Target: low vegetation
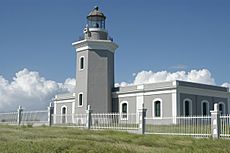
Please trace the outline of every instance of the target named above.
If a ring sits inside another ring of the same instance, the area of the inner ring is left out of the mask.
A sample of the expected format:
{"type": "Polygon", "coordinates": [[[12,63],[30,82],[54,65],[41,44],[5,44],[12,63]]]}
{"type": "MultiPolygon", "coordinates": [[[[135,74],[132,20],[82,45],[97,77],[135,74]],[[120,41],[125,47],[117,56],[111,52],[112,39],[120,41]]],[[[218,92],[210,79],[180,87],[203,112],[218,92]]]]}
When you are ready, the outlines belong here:
{"type": "Polygon", "coordinates": [[[173,152],[178,153],[182,152],[189,153],[189,152],[196,153],[206,153],[230,152],[230,140],[217,140],[213,141],[212,139],[204,138],[205,139],[197,138],[168,136],[150,135],[140,135],[132,134],[124,132],[110,131],[92,131],[75,128],[55,127],[37,127],[25,126],[21,127],[11,126],[0,126],[0,152],[3,153],[76,153],[80,152],[99,153],[146,153],[150,152],[157,153],[171,153],[173,152]]]}

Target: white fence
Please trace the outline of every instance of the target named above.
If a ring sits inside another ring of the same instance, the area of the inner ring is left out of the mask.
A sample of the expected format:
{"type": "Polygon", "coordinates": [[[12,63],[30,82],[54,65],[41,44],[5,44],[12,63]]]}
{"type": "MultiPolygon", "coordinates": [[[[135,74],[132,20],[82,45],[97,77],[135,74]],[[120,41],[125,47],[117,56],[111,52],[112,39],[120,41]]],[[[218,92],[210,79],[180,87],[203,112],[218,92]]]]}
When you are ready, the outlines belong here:
{"type": "MultiPolygon", "coordinates": [[[[207,137],[211,137],[211,116],[191,116],[189,117],[172,117],[150,118],[144,117],[145,122],[141,122],[145,124],[145,134],[152,134],[183,135],[188,136],[207,137]]],[[[107,129],[120,130],[124,130],[132,132],[137,133],[140,126],[140,121],[137,113],[132,114],[110,113],[91,113],[90,129],[107,129]]],[[[54,121],[54,125],[59,126],[73,126],[78,127],[87,128],[87,114],[71,114],[63,115],[57,114],[53,115],[54,121]]]]}
{"type": "Polygon", "coordinates": [[[24,125],[31,125],[35,126],[42,125],[48,125],[48,110],[41,110],[37,111],[22,111],[21,116],[21,124],[24,125]]]}
{"type": "Polygon", "coordinates": [[[207,137],[211,136],[211,117],[209,116],[191,116],[189,117],[171,117],[151,118],[145,118],[146,122],[145,133],[148,134],[158,134],[177,135],[186,135],[203,137],[207,137]]]}
{"type": "MultiPolygon", "coordinates": [[[[138,128],[138,124],[136,120],[137,115],[136,114],[130,114],[110,113],[94,113],[92,114],[91,115],[91,119],[90,128],[93,129],[106,129],[125,130],[137,130],[138,128]]],[[[53,125],[60,126],[69,126],[82,127],[86,127],[87,114],[63,114],[65,115],[59,114],[53,114],[52,116],[54,121],[53,124],[53,125]]]]}
{"type": "Polygon", "coordinates": [[[69,126],[84,127],[86,126],[86,114],[52,114],[53,121],[53,125],[60,126],[69,126]]]}
{"type": "Polygon", "coordinates": [[[0,124],[15,124],[16,126],[17,122],[17,118],[18,112],[10,112],[6,113],[0,113],[0,124]]]}
{"type": "Polygon", "coordinates": [[[92,123],[91,128],[94,129],[108,129],[125,130],[137,130],[138,128],[138,122],[136,121],[137,115],[136,113],[125,114],[115,113],[94,113],[96,114],[92,114],[92,123]]]}
{"type": "Polygon", "coordinates": [[[43,110],[27,111],[23,111],[22,107],[20,105],[17,111],[18,112],[0,113],[0,124],[17,125],[31,125],[35,126],[44,125],[48,125],[50,124],[49,121],[50,120],[49,115],[50,114],[49,110],[43,110]]]}
{"type": "Polygon", "coordinates": [[[230,138],[230,115],[221,116],[217,103],[214,106],[214,111],[211,111],[211,116],[200,116],[178,117],[165,117],[153,118],[145,117],[146,113],[146,109],[143,108],[140,112],[131,114],[131,113],[126,114],[124,113],[93,113],[89,106],[85,114],[53,114],[53,108],[51,105],[48,110],[34,111],[24,111],[20,106],[17,112],[4,113],[0,113],[0,124],[19,125],[45,125],[68,126],[72,126],[81,128],[96,129],[103,129],[124,130],[135,133],[146,134],[158,134],[177,135],[181,135],[203,137],[224,138],[230,138]]]}
{"type": "Polygon", "coordinates": [[[229,138],[230,138],[230,115],[226,115],[224,116],[220,116],[220,127],[221,125],[220,129],[221,127],[220,132],[220,137],[229,138]]]}

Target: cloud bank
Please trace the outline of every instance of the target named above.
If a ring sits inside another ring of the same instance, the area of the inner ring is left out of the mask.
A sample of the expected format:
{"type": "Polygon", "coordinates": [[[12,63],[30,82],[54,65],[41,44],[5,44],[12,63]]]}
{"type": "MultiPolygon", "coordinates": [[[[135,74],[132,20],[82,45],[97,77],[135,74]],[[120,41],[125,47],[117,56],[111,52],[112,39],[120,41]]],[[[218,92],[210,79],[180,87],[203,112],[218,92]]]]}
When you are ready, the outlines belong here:
{"type": "Polygon", "coordinates": [[[22,105],[25,109],[43,109],[47,107],[48,106],[51,99],[55,94],[62,93],[73,92],[75,87],[75,79],[71,79],[71,78],[66,79],[64,83],[59,83],[51,80],[47,80],[43,77],[40,76],[38,72],[32,71],[27,70],[29,69],[23,69],[15,74],[15,77],[13,77],[13,81],[9,81],[4,78],[4,77],[0,75],[0,112],[6,111],[15,110],[17,109],[18,105],[22,105]]]}
{"type": "Polygon", "coordinates": [[[191,70],[190,72],[182,71],[172,72],[162,71],[158,72],[148,71],[141,71],[137,73],[134,74],[136,74],[133,82],[131,83],[124,82],[118,83],[117,82],[116,86],[122,86],[142,84],[150,83],[154,83],[166,81],[172,81],[177,80],[194,82],[199,83],[207,84],[212,85],[216,85],[215,80],[212,76],[210,71],[206,69],[203,69],[199,70],[191,70]]]}
{"type": "Polygon", "coordinates": [[[180,80],[193,82],[202,83],[208,84],[215,85],[215,81],[213,77],[212,79],[211,73],[206,69],[201,69],[203,70],[192,70],[189,72],[182,71],[178,71],[173,73],[165,71],[156,72],[148,71],[142,71],[137,74],[134,80],[133,84],[153,83],[159,82],[166,81],[180,80]]]}
{"type": "MultiPolygon", "coordinates": [[[[33,71],[29,71],[28,69],[23,69],[15,74],[15,77],[10,81],[6,79],[0,74],[0,112],[12,111],[16,111],[17,107],[21,105],[27,110],[31,110],[46,109],[54,95],[61,93],[74,92],[76,79],[72,78],[67,78],[63,83],[59,83],[51,80],[47,80],[43,77],[37,72],[33,71]]],[[[133,82],[129,83],[123,82],[115,84],[115,86],[124,86],[141,84],[150,83],[154,83],[166,81],[180,80],[213,85],[216,85],[215,80],[212,76],[209,70],[205,69],[199,70],[191,70],[190,72],[182,71],[171,72],[163,71],[158,72],[148,71],[142,71],[133,74],[133,82]]],[[[226,82],[221,85],[225,87],[230,87],[230,83],[226,82]]]]}

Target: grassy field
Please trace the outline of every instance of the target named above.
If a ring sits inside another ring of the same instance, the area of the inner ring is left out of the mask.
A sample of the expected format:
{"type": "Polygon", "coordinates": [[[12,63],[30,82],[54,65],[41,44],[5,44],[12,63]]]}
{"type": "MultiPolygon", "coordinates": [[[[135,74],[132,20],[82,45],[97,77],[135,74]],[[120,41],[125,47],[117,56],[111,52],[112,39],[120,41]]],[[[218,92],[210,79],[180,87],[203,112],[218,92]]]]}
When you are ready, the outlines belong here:
{"type": "Polygon", "coordinates": [[[182,152],[189,153],[189,152],[194,153],[198,152],[203,153],[207,152],[208,153],[212,152],[215,153],[221,152],[222,153],[226,152],[230,152],[230,140],[221,140],[201,139],[186,137],[165,136],[153,135],[142,135],[130,134],[125,132],[105,131],[91,131],[74,128],[46,127],[26,127],[4,126],[0,126],[0,153],[79,153],[77,152],[100,153],[146,153],[150,152],[157,153],[169,153],[173,152],[178,153],[182,152]]]}

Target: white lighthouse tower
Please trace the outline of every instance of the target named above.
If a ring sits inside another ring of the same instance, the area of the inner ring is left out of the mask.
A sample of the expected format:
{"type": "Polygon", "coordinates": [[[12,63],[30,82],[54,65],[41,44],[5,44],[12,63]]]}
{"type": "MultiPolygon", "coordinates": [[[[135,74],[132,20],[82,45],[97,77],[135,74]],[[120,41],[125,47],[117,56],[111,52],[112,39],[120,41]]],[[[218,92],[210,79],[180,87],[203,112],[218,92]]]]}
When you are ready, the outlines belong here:
{"type": "Polygon", "coordinates": [[[111,112],[112,108],[112,90],[114,86],[114,54],[116,49],[118,45],[114,43],[111,39],[109,39],[107,30],[105,28],[105,22],[106,18],[96,5],[87,17],[87,24],[84,30],[84,35],[82,39],[72,44],[76,49],[77,56],[76,61],[76,98],[75,113],[84,113],[87,107],[87,105],[91,105],[94,112],[111,112]]]}

